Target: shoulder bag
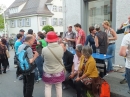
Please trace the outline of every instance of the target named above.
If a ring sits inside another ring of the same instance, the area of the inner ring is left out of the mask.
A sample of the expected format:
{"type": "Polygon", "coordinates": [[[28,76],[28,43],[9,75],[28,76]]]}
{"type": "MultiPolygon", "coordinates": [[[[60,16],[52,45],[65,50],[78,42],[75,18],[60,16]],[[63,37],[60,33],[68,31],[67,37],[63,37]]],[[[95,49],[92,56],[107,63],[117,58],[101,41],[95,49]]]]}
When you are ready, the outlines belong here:
{"type": "Polygon", "coordinates": [[[65,66],[63,64],[55,54],[54,54],[52,50],[48,47],[48,48],[50,51],[59,62],[64,68],[65,73],[66,71],[65,66]]]}

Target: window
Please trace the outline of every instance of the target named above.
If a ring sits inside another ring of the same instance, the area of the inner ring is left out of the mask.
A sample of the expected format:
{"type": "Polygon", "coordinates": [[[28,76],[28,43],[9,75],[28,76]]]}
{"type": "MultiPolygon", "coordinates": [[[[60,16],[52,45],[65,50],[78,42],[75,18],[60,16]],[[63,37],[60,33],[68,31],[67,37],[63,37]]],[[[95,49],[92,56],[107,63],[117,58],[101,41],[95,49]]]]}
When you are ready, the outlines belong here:
{"type": "Polygon", "coordinates": [[[59,7],[59,12],[62,12],[62,6],[59,7]]]}
{"type": "Polygon", "coordinates": [[[53,22],[52,22],[54,26],[57,26],[57,18],[53,18],[53,22]]]}
{"type": "Polygon", "coordinates": [[[107,15],[108,13],[108,5],[104,5],[104,15],[107,15]]]}
{"type": "Polygon", "coordinates": [[[23,27],[24,26],[23,23],[22,19],[19,19],[18,22],[18,27],[23,27]]]}
{"type": "Polygon", "coordinates": [[[9,9],[9,13],[11,14],[18,13],[18,8],[16,7],[17,8],[13,8],[9,9]]]}
{"type": "Polygon", "coordinates": [[[15,20],[11,20],[10,23],[10,27],[13,28],[15,27],[15,20]]]}
{"type": "Polygon", "coordinates": [[[63,26],[63,18],[59,18],[59,26],[63,26]]]}
{"type": "Polygon", "coordinates": [[[42,20],[42,25],[46,25],[47,19],[43,17],[42,20]]]}
{"type": "Polygon", "coordinates": [[[56,12],[57,10],[57,6],[54,5],[53,7],[53,11],[56,12]]]}
{"type": "Polygon", "coordinates": [[[31,26],[31,22],[30,18],[26,18],[25,21],[25,25],[26,27],[31,26]]]}

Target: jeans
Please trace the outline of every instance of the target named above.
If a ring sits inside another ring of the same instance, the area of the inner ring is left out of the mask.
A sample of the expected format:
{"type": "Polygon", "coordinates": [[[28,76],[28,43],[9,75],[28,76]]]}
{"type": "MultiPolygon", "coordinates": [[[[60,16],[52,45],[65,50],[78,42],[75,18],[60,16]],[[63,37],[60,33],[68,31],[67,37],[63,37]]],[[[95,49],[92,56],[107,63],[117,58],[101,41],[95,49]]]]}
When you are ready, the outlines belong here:
{"type": "Polygon", "coordinates": [[[23,91],[24,97],[32,97],[34,86],[34,73],[30,73],[30,75],[23,75],[23,91]]]}
{"type": "Polygon", "coordinates": [[[35,71],[35,80],[37,81],[39,77],[38,72],[38,68],[36,66],[35,71]]]}
{"type": "MultiPolygon", "coordinates": [[[[109,46],[108,44],[107,54],[110,55],[114,56],[115,52],[115,44],[110,44],[109,46]]],[[[112,58],[108,59],[108,61],[107,72],[111,71],[112,69],[113,71],[112,62],[112,58]]]]}
{"type": "Polygon", "coordinates": [[[37,67],[39,72],[39,77],[42,78],[43,72],[43,63],[44,61],[42,56],[40,54],[35,61],[37,67]]]}
{"type": "Polygon", "coordinates": [[[130,91],[130,69],[126,68],[126,76],[128,84],[128,85],[130,91]]]}

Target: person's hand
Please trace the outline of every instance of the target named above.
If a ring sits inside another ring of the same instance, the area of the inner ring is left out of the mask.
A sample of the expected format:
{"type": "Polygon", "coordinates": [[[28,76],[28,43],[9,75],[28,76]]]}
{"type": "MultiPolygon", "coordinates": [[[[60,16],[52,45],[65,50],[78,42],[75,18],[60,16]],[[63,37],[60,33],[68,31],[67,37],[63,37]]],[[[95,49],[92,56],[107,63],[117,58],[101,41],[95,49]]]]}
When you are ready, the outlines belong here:
{"type": "Polygon", "coordinates": [[[80,79],[78,76],[75,81],[77,82],[81,80],[80,79]]]}
{"type": "Polygon", "coordinates": [[[69,78],[72,79],[74,78],[74,73],[70,75],[69,78]]]}
{"type": "Polygon", "coordinates": [[[36,59],[39,55],[37,51],[34,51],[34,56],[36,59]]]}

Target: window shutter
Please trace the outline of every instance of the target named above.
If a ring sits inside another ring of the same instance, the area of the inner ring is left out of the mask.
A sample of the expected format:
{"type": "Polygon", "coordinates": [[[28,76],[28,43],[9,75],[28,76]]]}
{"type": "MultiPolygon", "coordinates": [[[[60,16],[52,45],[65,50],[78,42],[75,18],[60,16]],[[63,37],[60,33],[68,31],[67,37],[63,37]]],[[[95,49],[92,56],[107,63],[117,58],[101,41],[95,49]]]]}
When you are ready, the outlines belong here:
{"type": "Polygon", "coordinates": [[[19,18],[17,21],[17,27],[19,27],[19,18]]]}
{"type": "Polygon", "coordinates": [[[12,26],[12,21],[10,19],[10,29],[12,26]]]}
{"type": "Polygon", "coordinates": [[[28,25],[30,28],[31,24],[31,18],[27,18],[29,19],[29,25],[28,25]]]}
{"type": "Polygon", "coordinates": [[[42,24],[42,17],[39,18],[40,24],[40,26],[44,26],[42,24]]]}
{"type": "Polygon", "coordinates": [[[22,19],[22,27],[25,27],[25,19],[22,19]]]}
{"type": "Polygon", "coordinates": [[[52,17],[51,21],[51,25],[54,26],[53,19],[52,17]]]}
{"type": "Polygon", "coordinates": [[[13,20],[14,24],[14,27],[16,27],[16,20],[13,20]]]}
{"type": "Polygon", "coordinates": [[[57,26],[60,26],[60,18],[58,19],[57,17],[57,26]]]}

